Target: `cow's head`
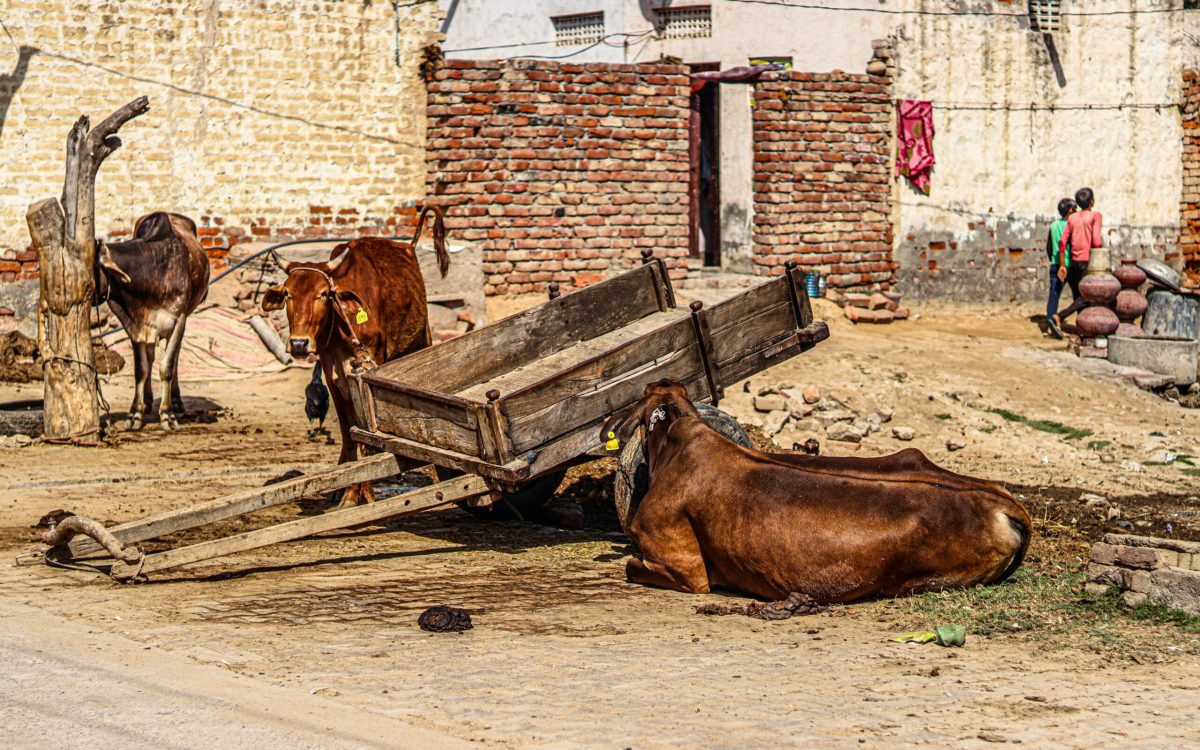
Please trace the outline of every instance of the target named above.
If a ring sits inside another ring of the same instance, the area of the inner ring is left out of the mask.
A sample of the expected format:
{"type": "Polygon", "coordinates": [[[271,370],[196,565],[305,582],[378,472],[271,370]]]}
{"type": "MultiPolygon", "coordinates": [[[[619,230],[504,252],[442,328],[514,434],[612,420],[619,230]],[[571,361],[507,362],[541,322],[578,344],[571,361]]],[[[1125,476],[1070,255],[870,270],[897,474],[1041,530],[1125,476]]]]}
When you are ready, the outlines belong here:
{"type": "Polygon", "coordinates": [[[97,254],[95,270],[95,302],[99,304],[108,299],[110,291],[110,284],[114,281],[120,284],[129,284],[131,280],[128,274],[118,266],[107,244],[102,241],[97,241],[97,254]]]}
{"type": "Polygon", "coordinates": [[[641,400],[628,412],[610,417],[603,425],[601,435],[602,441],[615,450],[630,439],[638,427],[645,428],[647,440],[659,430],[664,434],[671,423],[682,416],[700,416],[688,396],[686,386],[676,381],[665,379],[646,386],[641,400]]]}
{"type": "Polygon", "coordinates": [[[284,284],[270,288],[264,294],[261,305],[263,310],[268,312],[286,308],[290,331],[289,348],[293,356],[301,358],[317,353],[318,342],[326,342],[337,327],[346,325],[356,319],[363,306],[362,300],[353,291],[337,289],[330,284],[333,272],[339,263],[340,259],[325,263],[293,263],[286,266],[287,278],[284,284]],[[334,296],[341,311],[340,315],[335,312],[334,296]]]}

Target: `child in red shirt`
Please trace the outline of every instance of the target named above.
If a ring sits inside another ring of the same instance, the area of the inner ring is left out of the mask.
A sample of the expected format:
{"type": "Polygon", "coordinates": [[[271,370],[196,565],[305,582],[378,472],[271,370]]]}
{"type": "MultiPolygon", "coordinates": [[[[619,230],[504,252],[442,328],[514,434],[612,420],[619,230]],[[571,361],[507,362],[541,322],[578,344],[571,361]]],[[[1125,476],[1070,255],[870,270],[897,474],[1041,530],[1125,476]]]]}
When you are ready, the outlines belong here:
{"type": "Polygon", "coordinates": [[[1065,318],[1086,308],[1089,304],[1079,293],[1078,285],[1087,271],[1091,250],[1102,246],[1102,215],[1093,210],[1095,197],[1092,189],[1084,187],[1075,193],[1075,201],[1079,209],[1076,213],[1071,214],[1059,242],[1059,257],[1058,278],[1070,285],[1074,298],[1071,305],[1051,319],[1051,327],[1056,330],[1065,318]]]}

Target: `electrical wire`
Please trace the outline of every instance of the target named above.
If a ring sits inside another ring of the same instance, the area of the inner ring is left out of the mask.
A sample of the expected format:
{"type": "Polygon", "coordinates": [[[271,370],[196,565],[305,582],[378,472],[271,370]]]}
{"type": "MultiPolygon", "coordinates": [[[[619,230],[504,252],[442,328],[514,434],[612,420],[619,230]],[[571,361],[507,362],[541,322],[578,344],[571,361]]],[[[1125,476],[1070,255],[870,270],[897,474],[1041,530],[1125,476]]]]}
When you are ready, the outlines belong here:
{"type": "Polygon", "coordinates": [[[537,55],[519,55],[520,58],[554,60],[567,59],[588,51],[602,44],[612,47],[624,47],[636,42],[654,33],[654,28],[646,31],[637,33],[626,33],[622,32],[606,35],[595,42],[583,48],[567,54],[555,56],[537,55]],[[610,44],[607,39],[620,36],[625,38],[621,44],[610,44]]]}
{"type": "MultiPolygon", "coordinates": [[[[536,57],[540,59],[562,59],[582,53],[603,43],[607,44],[607,40],[618,37],[625,37],[627,41],[637,41],[651,34],[655,33],[655,29],[651,28],[641,32],[614,32],[603,36],[596,41],[579,50],[559,56],[520,55],[523,57],[536,57]]],[[[521,47],[552,45],[556,44],[558,40],[548,40],[506,44],[488,45],[475,47],[446,49],[442,50],[446,54],[488,50],[509,49],[521,47]]],[[[622,45],[609,45],[613,46],[624,46],[622,45]]]]}
{"type": "MultiPolygon", "coordinates": [[[[990,17],[1029,17],[1027,12],[974,11],[938,10],[821,5],[813,3],[791,2],[784,0],[726,0],[730,2],[764,5],[823,11],[865,13],[892,15],[990,17]]],[[[1056,15],[1068,17],[1120,16],[1185,12],[1186,8],[1181,7],[1099,11],[1058,11],[1056,15]]]]}
{"type": "Polygon", "coordinates": [[[937,109],[943,111],[999,111],[1020,112],[1043,111],[1108,111],[1130,109],[1153,109],[1158,110],[1165,109],[1174,110],[1184,106],[1178,102],[1139,103],[1117,104],[1092,104],[1070,105],[1038,104],[1031,103],[1027,105],[941,102],[934,101],[933,106],[937,109]]]}

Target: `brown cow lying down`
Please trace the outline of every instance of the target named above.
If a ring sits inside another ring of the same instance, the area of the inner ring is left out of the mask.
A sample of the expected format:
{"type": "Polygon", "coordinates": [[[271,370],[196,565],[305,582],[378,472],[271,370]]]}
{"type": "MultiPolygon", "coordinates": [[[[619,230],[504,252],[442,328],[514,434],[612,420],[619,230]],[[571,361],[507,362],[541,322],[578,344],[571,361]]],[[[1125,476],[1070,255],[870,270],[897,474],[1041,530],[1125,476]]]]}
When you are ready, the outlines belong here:
{"type": "Polygon", "coordinates": [[[766,453],[740,447],[705,425],[680,383],[665,380],[647,387],[641,400],[629,414],[611,417],[602,430],[627,440],[638,427],[644,427],[650,486],[632,521],[631,535],[645,557],[628,561],[627,574],[629,581],[694,593],[707,593],[712,586],[724,586],[775,601],[799,591],[820,602],[846,602],[873,595],[897,596],[997,582],[1012,574],[1020,565],[1028,545],[1031,520],[1027,510],[998,484],[945,471],[913,448],[880,458],[846,458],[766,453]]]}
{"type": "MultiPolygon", "coordinates": [[[[338,417],[342,441],[339,464],[358,459],[359,448],[348,432],[354,423],[349,378],[353,358],[366,355],[378,365],[431,344],[425,286],[414,248],[426,215],[423,210],[412,244],[375,237],[361,238],[336,246],[330,261],[321,263],[293,263],[286,266],[287,279],[283,285],[271,288],[264,295],[261,306],[266,312],[286,307],[290,330],[289,346],[294,357],[318,356],[338,417]]],[[[444,277],[449,267],[444,225],[439,209],[425,208],[435,212],[434,237],[440,272],[444,277]]],[[[341,506],[374,501],[372,484],[365,483],[344,489],[341,506]]]]}

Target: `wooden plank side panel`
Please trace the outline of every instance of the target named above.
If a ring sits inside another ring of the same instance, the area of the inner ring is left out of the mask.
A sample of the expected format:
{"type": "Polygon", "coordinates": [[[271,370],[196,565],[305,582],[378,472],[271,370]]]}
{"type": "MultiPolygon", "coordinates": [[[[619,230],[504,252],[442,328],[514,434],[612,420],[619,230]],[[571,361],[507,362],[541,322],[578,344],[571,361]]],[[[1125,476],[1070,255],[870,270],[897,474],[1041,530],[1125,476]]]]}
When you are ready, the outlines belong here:
{"type": "Polygon", "coordinates": [[[690,320],[681,312],[672,320],[653,316],[614,332],[612,340],[603,341],[604,346],[584,350],[592,356],[569,365],[561,364],[550,358],[532,367],[540,368],[533,382],[527,387],[504,398],[504,412],[510,421],[520,419],[578,394],[604,387],[606,383],[645,366],[694,342],[690,320]],[[642,323],[651,324],[658,320],[654,330],[643,330],[642,323]]]}
{"type": "Polygon", "coordinates": [[[791,304],[786,277],[778,277],[761,285],[716,304],[707,309],[708,322],[715,339],[719,341],[721,333],[731,328],[741,325],[743,321],[753,317],[765,309],[770,309],[782,304],[791,304]]]}
{"type": "Polygon", "coordinates": [[[376,421],[380,431],[418,442],[474,456],[480,456],[477,419],[469,410],[454,408],[382,387],[374,387],[373,391],[376,396],[376,421]]]}
{"type": "Polygon", "coordinates": [[[811,348],[817,343],[827,338],[829,334],[827,326],[823,321],[816,321],[800,331],[793,331],[779,340],[755,351],[748,352],[722,366],[720,372],[721,384],[726,387],[784,361],[811,348]]]}
{"type": "Polygon", "coordinates": [[[470,386],[481,384],[518,366],[523,365],[571,345],[620,327],[659,310],[658,296],[654,274],[649,265],[643,265],[614,277],[488,325],[462,336],[383,365],[372,373],[372,382],[382,384],[389,380],[413,384],[446,393],[454,393],[470,386]]]}
{"type": "Polygon", "coordinates": [[[497,465],[476,456],[437,447],[387,434],[371,433],[356,427],[351,430],[352,437],[357,442],[420,461],[454,469],[507,482],[522,482],[529,476],[529,465],[521,460],[514,460],[502,465],[497,465]]]}
{"type": "Polygon", "coordinates": [[[638,369],[629,371],[597,388],[577,394],[518,419],[510,419],[509,435],[516,455],[520,455],[581,426],[623,409],[640,399],[646,383],[663,378],[669,378],[687,382],[702,377],[703,366],[697,343],[693,340],[690,344],[638,369]]]}
{"type": "Polygon", "coordinates": [[[794,310],[789,300],[782,304],[761,310],[754,315],[741,321],[739,325],[729,327],[713,337],[716,360],[719,369],[748,354],[764,348],[795,333],[796,329],[794,310]]]}

